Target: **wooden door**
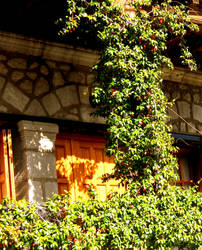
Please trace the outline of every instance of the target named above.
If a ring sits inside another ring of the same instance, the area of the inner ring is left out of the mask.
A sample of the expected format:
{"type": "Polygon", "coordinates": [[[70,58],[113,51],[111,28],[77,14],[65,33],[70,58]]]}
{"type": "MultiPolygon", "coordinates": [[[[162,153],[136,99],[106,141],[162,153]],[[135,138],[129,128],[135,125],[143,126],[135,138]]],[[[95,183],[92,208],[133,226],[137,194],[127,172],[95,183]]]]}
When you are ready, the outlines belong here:
{"type": "Polygon", "coordinates": [[[68,169],[66,177],[62,177],[58,170],[58,187],[59,193],[63,193],[65,190],[69,191],[71,196],[72,200],[85,200],[89,199],[88,193],[88,189],[91,184],[95,188],[98,195],[98,200],[105,200],[110,191],[118,189],[123,192],[125,190],[119,185],[119,181],[111,180],[105,183],[102,180],[103,174],[110,173],[113,168],[113,161],[106,157],[103,151],[105,142],[104,142],[103,138],[93,136],[75,135],[67,135],[57,139],[56,144],[56,156],[57,164],[66,164],[68,169]],[[68,158],[68,162],[64,160],[68,158]]]}
{"type": "Polygon", "coordinates": [[[0,131],[0,203],[3,198],[7,197],[12,199],[16,199],[15,190],[14,176],[13,157],[12,146],[11,135],[11,131],[9,130],[4,130],[0,131]]]}
{"type": "MultiPolygon", "coordinates": [[[[57,139],[56,144],[56,163],[65,167],[67,166],[67,162],[64,160],[67,160],[67,156],[72,156],[72,143],[71,139],[67,138],[63,138],[61,139],[57,139]]],[[[73,166],[69,164],[68,170],[68,174],[65,178],[62,174],[61,171],[57,171],[58,192],[60,194],[64,193],[64,191],[69,191],[71,196],[74,201],[75,199],[75,189],[73,179],[74,181],[73,174],[73,170],[72,168],[73,166]]]]}

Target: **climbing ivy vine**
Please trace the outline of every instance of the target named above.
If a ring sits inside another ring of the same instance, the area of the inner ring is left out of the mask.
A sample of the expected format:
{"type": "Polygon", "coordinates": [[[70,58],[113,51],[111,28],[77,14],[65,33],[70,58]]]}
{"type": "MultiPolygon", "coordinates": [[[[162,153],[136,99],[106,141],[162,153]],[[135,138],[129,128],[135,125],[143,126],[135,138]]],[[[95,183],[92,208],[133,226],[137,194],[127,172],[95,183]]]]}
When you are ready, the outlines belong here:
{"type": "Polygon", "coordinates": [[[106,154],[114,158],[115,164],[114,174],[106,175],[104,179],[113,178],[120,179],[124,182],[139,185],[139,193],[150,192],[156,192],[173,180],[176,160],[173,154],[177,150],[173,146],[173,140],[169,133],[171,129],[167,124],[166,105],[170,105],[161,89],[162,79],[162,67],[174,68],[168,53],[169,42],[175,41],[176,54],[180,56],[182,64],[191,69],[196,69],[196,65],[186,44],[185,38],[186,32],[197,30],[196,26],[190,22],[186,7],[179,2],[168,0],[163,1],[141,0],[130,1],[133,8],[132,15],[127,14],[121,6],[116,3],[122,1],[104,0],[83,0],[77,1],[67,0],[67,16],[59,21],[62,35],[68,34],[69,42],[99,50],[99,62],[93,67],[97,75],[95,79],[96,86],[90,102],[96,109],[95,114],[106,118],[107,134],[106,154]]]}

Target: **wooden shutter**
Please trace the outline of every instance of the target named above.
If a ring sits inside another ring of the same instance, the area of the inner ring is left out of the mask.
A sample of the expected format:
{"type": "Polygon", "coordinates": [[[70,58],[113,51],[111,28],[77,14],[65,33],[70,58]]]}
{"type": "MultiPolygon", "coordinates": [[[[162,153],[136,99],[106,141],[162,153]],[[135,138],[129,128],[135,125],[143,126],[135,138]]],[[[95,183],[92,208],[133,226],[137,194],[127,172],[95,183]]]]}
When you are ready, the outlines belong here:
{"type": "Polygon", "coordinates": [[[15,190],[14,176],[13,157],[12,146],[11,135],[11,131],[9,130],[4,130],[0,131],[0,202],[3,198],[7,197],[12,199],[16,199],[15,190]]]}
{"type": "Polygon", "coordinates": [[[200,153],[198,161],[197,171],[198,170],[197,172],[199,173],[197,173],[198,181],[200,181],[199,184],[199,191],[202,192],[202,153],[200,153]]]}
{"type": "Polygon", "coordinates": [[[111,173],[113,166],[113,161],[106,157],[103,151],[105,142],[102,138],[91,136],[77,135],[66,135],[66,137],[56,140],[56,159],[59,160],[63,157],[71,156],[73,160],[77,160],[77,163],[67,166],[69,167],[68,174],[68,178],[61,177],[58,172],[58,187],[59,193],[63,193],[65,189],[69,191],[73,200],[84,200],[89,199],[88,193],[88,189],[90,185],[94,186],[100,200],[105,200],[108,193],[112,190],[121,189],[122,193],[125,190],[120,186],[118,181],[112,180],[103,184],[102,179],[102,175],[107,173],[111,173]]]}

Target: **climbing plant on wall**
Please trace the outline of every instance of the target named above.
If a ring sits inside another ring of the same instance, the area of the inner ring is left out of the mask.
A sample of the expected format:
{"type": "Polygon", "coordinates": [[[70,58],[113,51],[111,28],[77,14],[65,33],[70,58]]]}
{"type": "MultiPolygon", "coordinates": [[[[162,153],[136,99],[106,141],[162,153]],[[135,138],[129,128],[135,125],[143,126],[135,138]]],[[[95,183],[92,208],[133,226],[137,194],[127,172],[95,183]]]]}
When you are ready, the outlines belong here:
{"type": "Polygon", "coordinates": [[[78,45],[93,48],[99,50],[99,62],[93,67],[97,74],[95,81],[97,86],[92,96],[91,103],[96,109],[95,114],[106,118],[107,132],[106,154],[114,158],[115,164],[114,173],[105,177],[105,179],[112,178],[120,179],[124,182],[138,184],[140,193],[149,192],[156,192],[174,178],[174,169],[176,165],[176,160],[173,154],[176,150],[173,146],[173,141],[169,133],[171,129],[167,124],[166,105],[170,105],[161,89],[162,79],[162,67],[174,68],[168,53],[169,42],[175,41],[176,54],[180,57],[183,65],[193,70],[196,66],[185,40],[186,32],[197,30],[196,26],[190,22],[186,7],[179,2],[168,0],[163,1],[141,0],[130,1],[133,8],[132,15],[125,13],[119,1],[107,0],[103,1],[95,0],[83,0],[77,1],[67,0],[67,16],[59,21],[62,35],[68,35],[68,41],[78,45]]]}

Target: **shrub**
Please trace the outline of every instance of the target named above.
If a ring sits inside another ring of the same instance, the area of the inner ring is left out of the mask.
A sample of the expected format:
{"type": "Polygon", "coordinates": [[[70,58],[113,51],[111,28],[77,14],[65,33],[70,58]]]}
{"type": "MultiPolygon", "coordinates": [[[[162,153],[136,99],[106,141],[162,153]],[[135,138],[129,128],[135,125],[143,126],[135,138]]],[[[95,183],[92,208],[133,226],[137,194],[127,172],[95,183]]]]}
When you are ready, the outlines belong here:
{"type": "Polygon", "coordinates": [[[144,247],[150,249],[169,249],[173,246],[177,246],[181,249],[187,247],[191,249],[199,249],[202,243],[201,233],[201,221],[202,195],[194,190],[184,190],[179,187],[170,186],[165,190],[163,190],[156,195],[137,194],[134,187],[129,189],[125,194],[111,193],[106,201],[99,201],[95,199],[89,199],[86,203],[78,202],[71,202],[67,195],[54,195],[53,199],[48,201],[43,206],[25,201],[18,201],[4,200],[0,207],[0,235],[1,249],[17,249],[27,247],[31,249],[119,249],[144,247]]]}

